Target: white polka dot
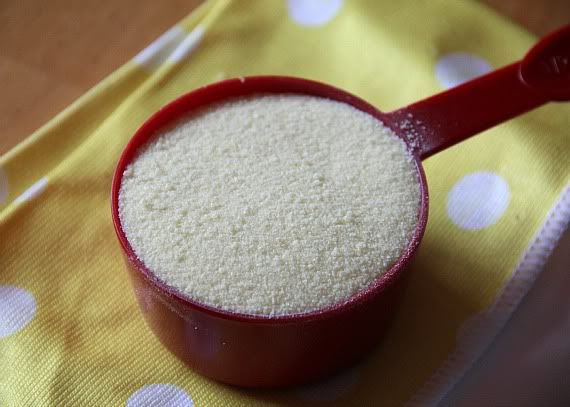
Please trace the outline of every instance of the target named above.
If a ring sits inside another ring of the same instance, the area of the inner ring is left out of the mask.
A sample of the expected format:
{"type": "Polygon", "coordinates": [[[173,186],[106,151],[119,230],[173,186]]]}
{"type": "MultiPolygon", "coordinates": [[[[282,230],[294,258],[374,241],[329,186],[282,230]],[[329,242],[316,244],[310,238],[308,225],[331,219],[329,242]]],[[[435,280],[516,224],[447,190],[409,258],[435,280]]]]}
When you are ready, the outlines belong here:
{"type": "Polygon", "coordinates": [[[24,202],[28,201],[37,197],[45,190],[48,184],[48,177],[43,177],[26,190],[14,200],[14,204],[20,204],[24,202]]]}
{"type": "Polygon", "coordinates": [[[186,36],[172,52],[168,57],[168,61],[173,63],[179,62],[188,56],[199,44],[203,36],[204,32],[204,28],[200,25],[198,25],[186,36]]]}
{"type": "Polygon", "coordinates": [[[134,62],[149,70],[154,70],[161,66],[168,58],[172,53],[182,42],[187,37],[187,32],[180,27],[176,25],[167,31],[138,54],[134,58],[134,62]]]}
{"type": "Polygon", "coordinates": [[[6,175],[2,169],[1,167],[0,170],[0,205],[4,203],[6,200],[8,196],[8,180],[6,175]]]}
{"type": "Polygon", "coordinates": [[[325,24],[335,17],[343,6],[343,0],[288,0],[287,2],[289,14],[292,20],[301,25],[306,26],[320,26],[325,24]]]}
{"type": "Polygon", "coordinates": [[[333,377],[321,382],[299,388],[294,392],[302,399],[309,401],[333,401],[348,393],[355,385],[358,381],[360,376],[358,368],[351,368],[333,377]]]}
{"type": "Polygon", "coordinates": [[[127,402],[127,407],[193,407],[194,405],[192,398],[183,390],[175,385],[167,384],[153,384],[145,386],[138,390],[130,396],[127,402]]]}
{"type": "Polygon", "coordinates": [[[0,288],[0,338],[4,338],[14,334],[21,330],[34,318],[36,311],[36,302],[34,296],[26,290],[15,286],[3,285],[0,288]]]}
{"type": "Polygon", "coordinates": [[[505,179],[500,176],[490,172],[477,172],[465,176],[459,180],[448,194],[447,203],[447,213],[452,222],[462,229],[477,230],[485,228],[496,223],[508,207],[510,199],[510,192],[508,184],[505,179]]]}
{"type": "Polygon", "coordinates": [[[487,73],[492,70],[491,65],[483,59],[474,55],[466,53],[451,53],[445,55],[438,60],[435,69],[436,79],[446,88],[451,88],[460,84],[487,73]]]}

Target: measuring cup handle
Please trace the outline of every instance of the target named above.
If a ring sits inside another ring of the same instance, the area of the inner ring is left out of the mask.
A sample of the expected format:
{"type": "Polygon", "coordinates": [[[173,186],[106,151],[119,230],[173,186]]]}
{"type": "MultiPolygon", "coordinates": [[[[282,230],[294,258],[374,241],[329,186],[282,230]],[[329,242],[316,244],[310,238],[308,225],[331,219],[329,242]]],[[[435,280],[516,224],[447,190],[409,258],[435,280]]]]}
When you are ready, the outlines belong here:
{"type": "Polygon", "coordinates": [[[544,38],[528,52],[524,59],[466,83],[388,114],[392,123],[400,123],[422,160],[465,139],[550,101],[559,101],[570,100],[570,24],[544,38]]]}

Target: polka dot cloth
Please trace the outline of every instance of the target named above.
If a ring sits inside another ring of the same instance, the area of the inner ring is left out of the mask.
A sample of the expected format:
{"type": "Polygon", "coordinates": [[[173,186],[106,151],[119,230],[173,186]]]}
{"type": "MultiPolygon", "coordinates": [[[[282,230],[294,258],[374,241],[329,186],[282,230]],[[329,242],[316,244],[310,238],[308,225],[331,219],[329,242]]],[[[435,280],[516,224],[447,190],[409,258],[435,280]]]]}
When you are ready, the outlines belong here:
{"type": "Polygon", "coordinates": [[[202,37],[204,30],[202,26],[198,25],[189,33],[185,32],[183,28],[176,26],[169,30],[138,54],[133,60],[145,69],[151,71],[157,69],[166,62],[175,63],[182,61],[188,55],[198,46],[202,37]]]}
{"type": "MultiPolygon", "coordinates": [[[[416,405],[434,405],[461,372],[473,349],[493,338],[501,324],[471,323],[475,319],[504,320],[518,303],[504,299],[500,308],[490,306],[511,286],[524,293],[532,284],[533,267],[556,243],[551,228],[568,221],[559,197],[569,181],[568,169],[570,113],[567,105],[549,106],[426,159],[425,168],[430,190],[430,219],[395,321],[385,339],[357,366],[325,381],[286,391],[251,391],[218,384],[191,371],[161,345],[144,321],[123,263],[110,218],[109,197],[112,173],[121,151],[138,126],[161,106],[185,92],[224,78],[276,73],[316,79],[346,89],[388,111],[466,81],[521,57],[531,42],[519,29],[489,16],[489,11],[476,2],[432,2],[373,0],[330,0],[234,1],[210,0],[153,42],[122,69],[98,85],[71,108],[55,118],[24,145],[0,160],[0,367],[18,367],[1,376],[5,389],[0,404],[45,406],[199,406],[218,407],[284,405],[401,405],[409,401],[416,405]],[[535,236],[540,236],[540,246],[528,249],[535,236]],[[547,221],[553,212],[559,214],[556,222],[547,221]],[[527,267],[515,272],[529,255],[527,267]]],[[[220,348],[205,342],[202,347],[214,357],[220,348]]],[[[142,305],[146,310],[154,304],[151,296],[142,305]]]]}
{"type": "Polygon", "coordinates": [[[48,177],[43,177],[35,183],[26,190],[14,200],[14,203],[19,204],[26,202],[38,197],[46,188],[48,185],[48,177]]]}
{"type": "Polygon", "coordinates": [[[454,224],[463,229],[472,230],[482,229],[490,226],[496,223],[508,207],[510,196],[510,192],[508,184],[501,176],[488,172],[478,172],[464,176],[459,180],[448,194],[447,207],[447,214],[454,224]]]}
{"type": "Polygon", "coordinates": [[[32,320],[36,313],[36,301],[33,295],[26,290],[15,286],[4,286],[0,285],[0,339],[16,334],[26,327],[32,320]]]}
{"type": "Polygon", "coordinates": [[[296,23],[302,26],[312,27],[313,26],[321,26],[327,23],[335,17],[339,12],[343,4],[343,0],[287,0],[290,18],[296,23]]]}
{"type": "Polygon", "coordinates": [[[435,69],[436,78],[443,87],[447,88],[451,88],[482,75],[486,74],[492,70],[491,65],[485,60],[478,56],[467,53],[459,52],[443,55],[437,62],[435,69]]]}
{"type": "Polygon", "coordinates": [[[174,385],[162,384],[152,384],[144,387],[136,391],[128,400],[126,404],[127,407],[193,407],[194,404],[190,396],[183,390],[174,385]]]}

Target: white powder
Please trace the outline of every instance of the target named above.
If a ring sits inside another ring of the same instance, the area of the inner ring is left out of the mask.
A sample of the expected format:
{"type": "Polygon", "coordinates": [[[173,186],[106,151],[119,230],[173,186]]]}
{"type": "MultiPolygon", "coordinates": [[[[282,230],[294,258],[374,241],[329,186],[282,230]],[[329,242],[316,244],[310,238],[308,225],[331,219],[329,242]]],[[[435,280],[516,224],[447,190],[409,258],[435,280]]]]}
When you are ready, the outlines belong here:
{"type": "Polygon", "coordinates": [[[125,234],[140,260],[162,280],[198,302],[229,311],[249,314],[280,315],[310,312],[343,301],[366,287],[393,264],[407,247],[418,220],[420,193],[417,172],[403,142],[374,118],[348,105],[322,98],[294,95],[260,95],[222,103],[187,117],[163,130],[158,138],[149,143],[125,171],[119,197],[120,218],[125,234]]]}

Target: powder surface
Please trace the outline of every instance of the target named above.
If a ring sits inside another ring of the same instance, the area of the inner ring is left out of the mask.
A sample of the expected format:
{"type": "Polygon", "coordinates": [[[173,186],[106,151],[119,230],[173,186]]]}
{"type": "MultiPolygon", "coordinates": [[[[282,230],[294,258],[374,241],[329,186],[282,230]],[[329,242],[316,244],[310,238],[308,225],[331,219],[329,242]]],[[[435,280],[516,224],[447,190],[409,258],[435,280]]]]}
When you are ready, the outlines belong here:
{"type": "Polygon", "coordinates": [[[366,287],[396,261],[408,245],[418,220],[420,193],[417,171],[404,143],[376,119],[348,105],[322,98],[297,95],[258,95],[225,102],[193,114],[163,129],[139,154],[125,171],[119,195],[119,213],[123,229],[137,256],[159,279],[197,301],[227,311],[260,315],[284,315],[310,312],[345,300],[366,287]]]}

